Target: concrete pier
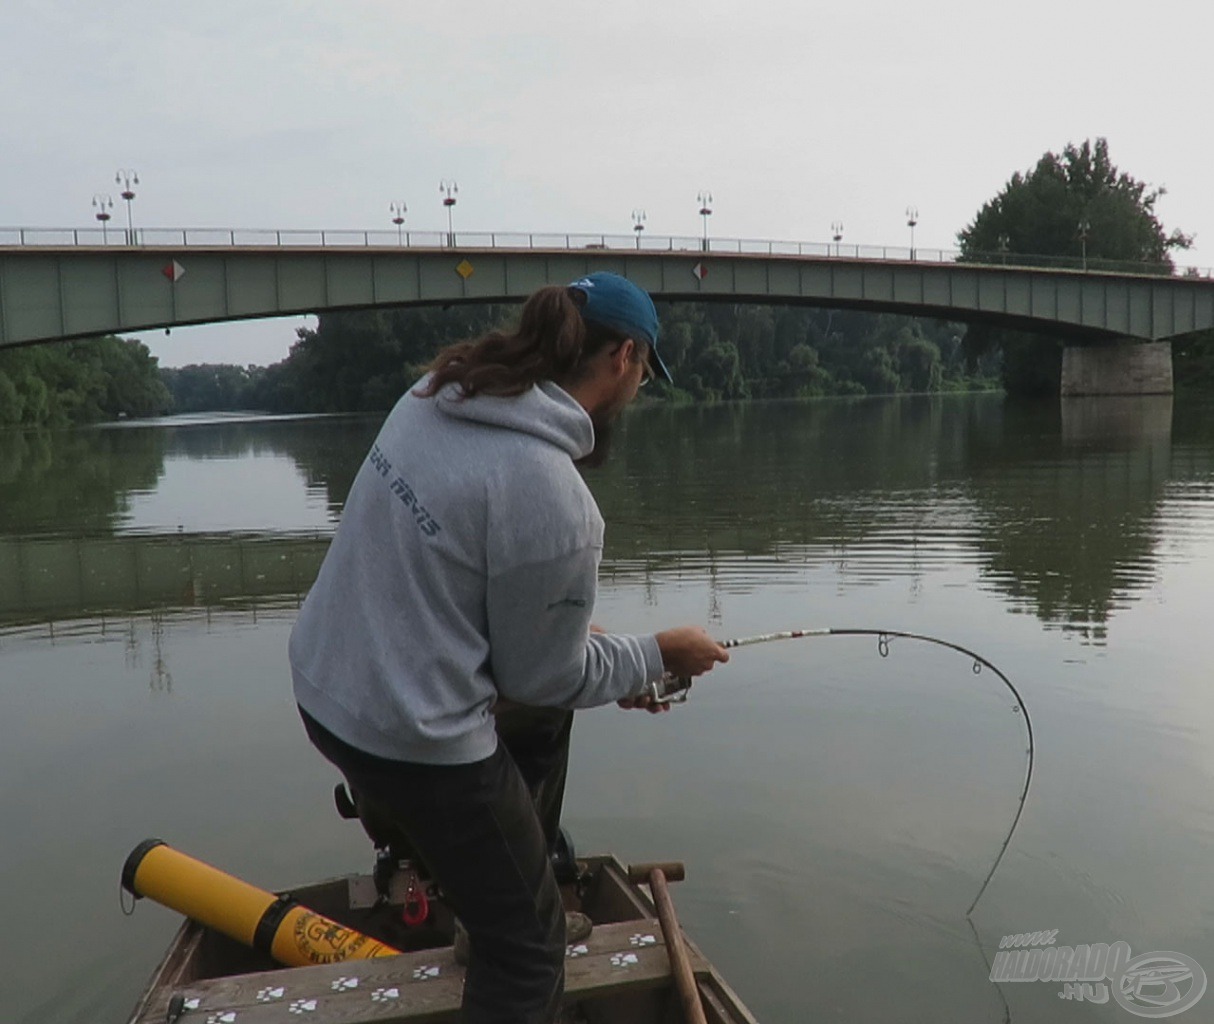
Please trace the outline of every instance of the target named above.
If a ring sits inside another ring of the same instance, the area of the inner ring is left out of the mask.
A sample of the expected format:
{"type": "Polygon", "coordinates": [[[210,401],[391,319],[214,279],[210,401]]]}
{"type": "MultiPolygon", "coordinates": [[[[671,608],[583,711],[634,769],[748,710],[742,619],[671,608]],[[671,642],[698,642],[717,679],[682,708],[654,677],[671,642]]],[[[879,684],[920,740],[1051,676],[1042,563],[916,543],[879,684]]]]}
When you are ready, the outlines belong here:
{"type": "Polygon", "coordinates": [[[1171,345],[1169,341],[1145,342],[1127,339],[1121,343],[1085,346],[1069,346],[1064,349],[1061,374],[1061,395],[1065,397],[1080,396],[1172,394],[1174,390],[1171,345]]]}

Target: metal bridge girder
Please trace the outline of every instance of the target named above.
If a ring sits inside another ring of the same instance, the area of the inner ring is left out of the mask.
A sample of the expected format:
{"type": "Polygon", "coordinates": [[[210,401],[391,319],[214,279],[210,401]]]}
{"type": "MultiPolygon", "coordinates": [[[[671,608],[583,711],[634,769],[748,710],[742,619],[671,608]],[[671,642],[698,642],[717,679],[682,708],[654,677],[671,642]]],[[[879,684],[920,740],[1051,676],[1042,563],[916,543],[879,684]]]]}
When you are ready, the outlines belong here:
{"type": "Polygon", "coordinates": [[[626,275],[660,299],[793,303],[1005,324],[1025,329],[1099,339],[1160,340],[1214,327],[1214,282],[1204,279],[962,264],[781,255],[576,249],[369,249],[365,247],[65,248],[0,247],[0,347],[178,326],[349,309],[481,301],[518,301],[543,284],[570,281],[591,270],[610,270],[626,275]]]}

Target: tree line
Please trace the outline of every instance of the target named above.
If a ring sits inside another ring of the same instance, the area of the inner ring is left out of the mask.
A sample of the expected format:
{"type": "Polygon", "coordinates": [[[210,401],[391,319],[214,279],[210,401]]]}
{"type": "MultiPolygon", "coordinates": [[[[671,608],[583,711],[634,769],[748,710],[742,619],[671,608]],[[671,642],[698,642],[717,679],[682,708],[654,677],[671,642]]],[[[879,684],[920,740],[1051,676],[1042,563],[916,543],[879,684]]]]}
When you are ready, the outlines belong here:
{"type": "Polygon", "coordinates": [[[0,350],[0,426],[24,425],[55,426],[99,420],[158,415],[173,410],[173,399],[159,372],[157,362],[145,345],[135,340],[108,336],[96,339],[0,350]]]}
{"type": "MultiPolygon", "coordinates": [[[[891,316],[780,306],[662,303],[660,349],[676,381],[674,388],[658,383],[654,391],[684,401],[906,393],[997,386],[994,359],[973,371],[965,366],[961,325],[891,316]]],[[[301,329],[287,359],[268,367],[194,366],[160,372],[179,410],[258,408],[278,412],[349,412],[387,409],[417,380],[440,347],[480,334],[513,318],[518,310],[509,306],[468,306],[330,313],[320,316],[316,329],[301,329]]]]}

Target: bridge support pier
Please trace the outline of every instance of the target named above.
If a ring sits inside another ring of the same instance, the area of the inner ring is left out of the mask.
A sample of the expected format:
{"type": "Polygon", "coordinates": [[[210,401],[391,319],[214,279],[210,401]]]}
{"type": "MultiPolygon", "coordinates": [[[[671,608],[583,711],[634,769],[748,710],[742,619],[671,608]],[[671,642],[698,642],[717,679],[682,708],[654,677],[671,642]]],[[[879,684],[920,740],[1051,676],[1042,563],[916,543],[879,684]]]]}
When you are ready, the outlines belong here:
{"type": "Polygon", "coordinates": [[[1174,390],[1171,346],[1170,342],[1146,342],[1127,338],[1111,344],[1064,347],[1061,374],[1061,393],[1063,397],[1077,396],[1172,394],[1174,390]]]}

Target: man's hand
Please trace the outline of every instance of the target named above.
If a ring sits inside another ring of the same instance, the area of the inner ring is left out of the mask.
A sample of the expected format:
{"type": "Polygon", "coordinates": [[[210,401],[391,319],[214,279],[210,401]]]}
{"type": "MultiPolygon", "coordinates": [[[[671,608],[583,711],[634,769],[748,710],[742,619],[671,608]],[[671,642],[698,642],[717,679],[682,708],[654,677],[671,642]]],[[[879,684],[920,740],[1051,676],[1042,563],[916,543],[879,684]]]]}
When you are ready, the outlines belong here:
{"type": "Polygon", "coordinates": [[[657,633],[656,637],[666,671],[677,677],[696,677],[712,669],[716,664],[729,662],[729,653],[702,628],[697,626],[685,626],[657,633]]]}
{"type": "Polygon", "coordinates": [[[671,705],[669,701],[655,701],[651,695],[643,694],[636,697],[620,699],[616,704],[621,708],[627,710],[645,710],[652,714],[657,714],[671,710],[671,705]]]}

